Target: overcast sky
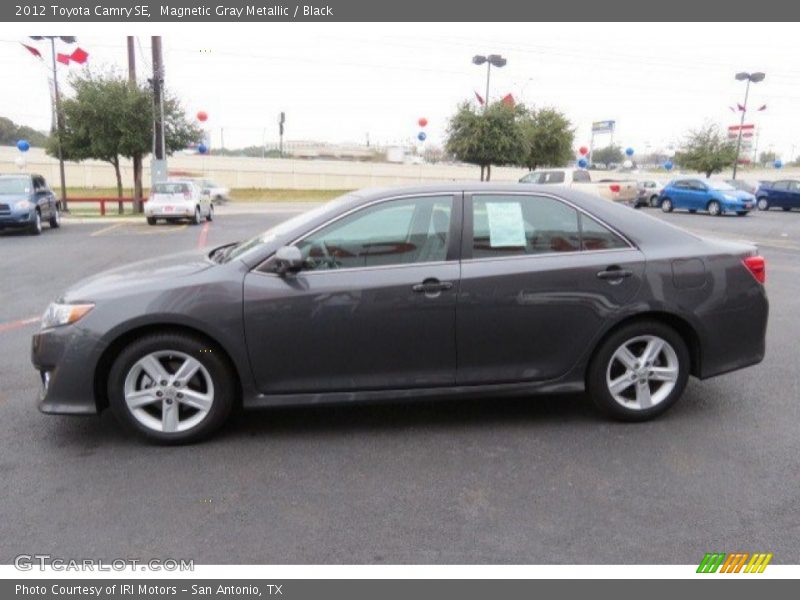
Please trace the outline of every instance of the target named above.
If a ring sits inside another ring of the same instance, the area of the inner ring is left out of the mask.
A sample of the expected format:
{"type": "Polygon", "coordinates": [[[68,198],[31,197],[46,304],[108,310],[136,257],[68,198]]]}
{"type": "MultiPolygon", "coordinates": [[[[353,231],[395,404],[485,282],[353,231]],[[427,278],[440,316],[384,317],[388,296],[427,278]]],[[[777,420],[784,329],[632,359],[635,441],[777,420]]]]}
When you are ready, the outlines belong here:
{"type": "MultiPolygon", "coordinates": [[[[761,131],[759,149],[773,149],[787,159],[800,152],[800,70],[796,24],[341,24],[184,24],[152,25],[74,25],[80,46],[90,53],[89,65],[126,67],[125,33],[138,34],[139,77],[147,78],[150,67],[150,34],[164,35],[166,83],[182,99],[190,115],[205,109],[214,147],[219,145],[222,129],[226,148],[276,142],[278,112],[287,112],[286,139],[364,143],[368,133],[373,145],[408,141],[416,137],[418,117],[428,118],[428,143],[441,144],[449,116],[461,100],[474,98],[474,91],[484,94],[486,68],[471,65],[472,54],[500,53],[509,60],[505,68],[492,70],[491,94],[494,100],[509,92],[528,105],[553,106],[565,112],[577,129],[576,145],[587,143],[592,120],[616,119],[616,141],[641,153],[678,143],[688,130],[709,121],[725,126],[738,122],[739,116],[728,109],[743,101],[744,85],[733,78],[741,70],[765,71],[766,81],[751,87],[750,108],[768,104],[767,110],[748,117],[761,131]]],[[[50,116],[46,69],[19,45],[18,27],[3,23],[0,27],[0,67],[6,76],[0,90],[0,115],[43,130],[49,128],[50,116]]],[[[59,73],[62,78],[79,66],[61,67],[59,73]]],[[[53,30],[64,33],[63,24],[53,30]]]]}

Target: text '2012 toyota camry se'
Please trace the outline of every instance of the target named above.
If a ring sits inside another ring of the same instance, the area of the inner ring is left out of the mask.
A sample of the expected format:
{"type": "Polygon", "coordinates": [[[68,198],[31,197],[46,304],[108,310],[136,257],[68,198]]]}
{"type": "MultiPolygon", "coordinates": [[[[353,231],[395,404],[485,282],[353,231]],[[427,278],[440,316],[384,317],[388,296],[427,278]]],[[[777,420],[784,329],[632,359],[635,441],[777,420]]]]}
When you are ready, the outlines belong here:
{"type": "Polygon", "coordinates": [[[219,428],[237,404],[247,407],[412,398],[519,395],[587,391],[599,408],[614,418],[640,422],[662,413],[679,399],[690,375],[707,378],[760,362],[764,356],[768,306],[764,287],[765,263],[753,245],[701,238],[645,214],[574,190],[532,185],[452,184],[351,193],[243,242],[141,262],[95,276],[69,289],[44,312],[41,330],[33,336],[32,359],[41,376],[40,409],[49,414],[95,414],[109,406],[120,421],[153,440],[170,443],[197,440],[219,428]]]}

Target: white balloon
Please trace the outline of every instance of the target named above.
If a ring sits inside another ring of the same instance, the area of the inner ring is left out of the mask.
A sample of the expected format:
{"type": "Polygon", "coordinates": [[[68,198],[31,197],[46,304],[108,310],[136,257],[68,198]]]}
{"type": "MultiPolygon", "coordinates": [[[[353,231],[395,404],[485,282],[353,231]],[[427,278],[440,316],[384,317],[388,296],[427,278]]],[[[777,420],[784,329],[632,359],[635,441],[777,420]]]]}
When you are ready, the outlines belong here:
{"type": "Polygon", "coordinates": [[[20,156],[15,159],[15,164],[19,169],[23,169],[26,167],[27,163],[26,159],[24,157],[20,156]]]}
{"type": "Polygon", "coordinates": [[[627,169],[630,169],[633,165],[632,161],[630,160],[625,160],[623,163],[623,167],[627,169]]]}

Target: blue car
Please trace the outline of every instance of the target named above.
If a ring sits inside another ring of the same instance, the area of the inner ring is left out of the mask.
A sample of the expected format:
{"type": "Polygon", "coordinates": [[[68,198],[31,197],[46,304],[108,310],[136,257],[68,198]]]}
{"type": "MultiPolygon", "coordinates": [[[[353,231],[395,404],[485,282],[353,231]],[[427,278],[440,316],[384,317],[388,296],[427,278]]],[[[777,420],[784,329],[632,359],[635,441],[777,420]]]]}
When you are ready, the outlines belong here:
{"type": "Polygon", "coordinates": [[[35,175],[0,175],[0,231],[7,228],[24,229],[35,235],[42,233],[42,225],[46,220],[52,229],[60,226],[60,215],[55,194],[49,188],[43,176],[35,175]]]}
{"type": "Polygon", "coordinates": [[[780,180],[773,183],[766,182],[762,182],[756,192],[757,203],[759,210],[769,210],[770,208],[777,207],[781,208],[785,211],[789,211],[793,208],[800,208],[800,181],[796,180],[780,180]]]}
{"type": "Polygon", "coordinates": [[[717,216],[727,213],[734,213],[739,216],[744,216],[755,207],[755,195],[738,189],[721,180],[677,179],[670,182],[662,191],[659,196],[658,202],[663,212],[670,212],[675,209],[686,210],[691,212],[706,211],[713,216],[717,216]]]}

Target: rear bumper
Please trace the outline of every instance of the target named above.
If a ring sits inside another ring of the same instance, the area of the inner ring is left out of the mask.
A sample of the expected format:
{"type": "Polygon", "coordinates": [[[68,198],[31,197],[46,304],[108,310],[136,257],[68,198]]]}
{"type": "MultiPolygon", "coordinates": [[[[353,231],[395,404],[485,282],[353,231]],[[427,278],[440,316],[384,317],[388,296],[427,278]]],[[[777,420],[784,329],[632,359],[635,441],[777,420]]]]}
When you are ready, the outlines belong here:
{"type": "Polygon", "coordinates": [[[148,217],[169,219],[171,218],[176,219],[193,217],[195,208],[194,206],[174,206],[171,210],[167,210],[166,206],[157,206],[146,206],[145,211],[145,216],[148,217]]]}

